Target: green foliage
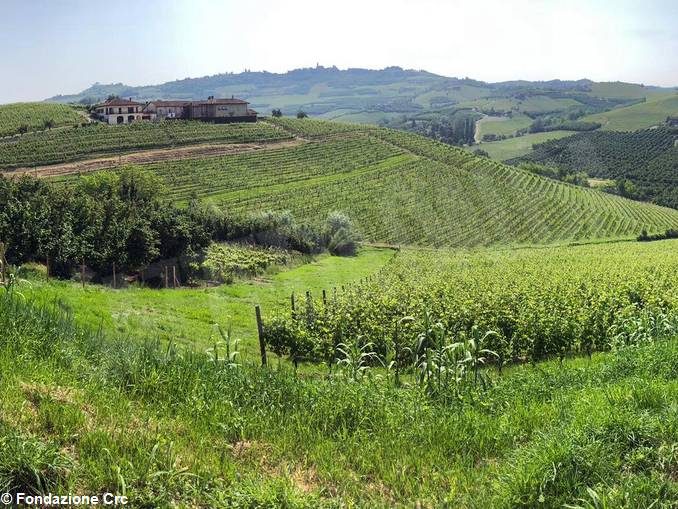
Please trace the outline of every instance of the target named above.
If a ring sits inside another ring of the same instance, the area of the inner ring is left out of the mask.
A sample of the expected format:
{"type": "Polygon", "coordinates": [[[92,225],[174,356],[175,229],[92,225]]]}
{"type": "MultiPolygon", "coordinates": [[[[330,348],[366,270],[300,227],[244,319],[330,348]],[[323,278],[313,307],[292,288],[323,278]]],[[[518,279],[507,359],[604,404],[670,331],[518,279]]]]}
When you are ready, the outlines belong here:
{"type": "Polygon", "coordinates": [[[74,187],[57,186],[29,177],[11,179],[0,176],[0,200],[4,205],[0,214],[0,236],[7,244],[6,257],[11,264],[50,258],[54,273],[66,276],[83,261],[94,270],[108,273],[113,263],[120,269],[136,270],[159,258],[187,256],[201,251],[211,240],[205,228],[191,210],[179,210],[161,202],[162,184],[154,175],[130,167],[118,173],[103,172],[82,178],[74,187]]]}
{"type": "Polygon", "coordinates": [[[261,274],[272,265],[284,265],[290,261],[290,254],[284,251],[268,248],[263,248],[245,245],[227,244],[212,244],[207,250],[202,267],[206,271],[208,279],[214,279],[224,282],[232,282],[236,276],[252,277],[261,274]]]}
{"type": "Polygon", "coordinates": [[[323,227],[322,232],[323,239],[330,253],[343,256],[352,256],[356,255],[359,246],[360,236],[355,230],[355,228],[349,217],[345,214],[337,211],[332,211],[328,216],[323,227]]]}
{"type": "Polygon", "coordinates": [[[476,342],[470,351],[480,348],[494,352],[492,362],[510,360],[538,360],[549,357],[585,354],[619,345],[640,343],[655,337],[675,334],[678,330],[678,302],[673,291],[678,283],[678,260],[673,256],[676,241],[653,244],[606,245],[509,251],[461,253],[438,251],[432,253],[409,250],[400,252],[394,262],[386,266],[377,278],[351,288],[327,304],[314,302],[312,320],[305,314],[295,313],[288,332],[300,331],[317,345],[355,338],[363,345],[369,343],[382,363],[387,364],[392,352],[399,350],[398,358],[406,365],[418,365],[420,356],[434,353],[443,359],[455,351],[457,343],[467,345],[470,339],[476,342]],[[403,315],[411,318],[406,325],[398,324],[403,315]],[[476,335],[495,330],[481,341],[476,335]]]}

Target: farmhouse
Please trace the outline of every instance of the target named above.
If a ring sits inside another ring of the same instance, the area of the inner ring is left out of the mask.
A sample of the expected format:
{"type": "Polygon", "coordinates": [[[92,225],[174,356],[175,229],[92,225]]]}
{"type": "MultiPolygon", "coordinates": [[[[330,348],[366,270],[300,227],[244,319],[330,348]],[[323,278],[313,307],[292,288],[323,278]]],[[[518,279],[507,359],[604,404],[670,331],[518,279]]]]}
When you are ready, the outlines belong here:
{"type": "Polygon", "coordinates": [[[155,116],[158,120],[175,118],[199,120],[219,123],[226,122],[255,122],[257,117],[257,112],[248,108],[249,102],[237,98],[224,99],[218,99],[211,96],[206,101],[166,101],[160,100],[148,102],[143,111],[155,116]]]}
{"type": "Polygon", "coordinates": [[[143,112],[144,104],[126,99],[114,98],[106,101],[95,106],[96,118],[109,124],[125,124],[134,122],[140,120],[150,120],[151,116],[143,112]]]}
{"type": "Polygon", "coordinates": [[[127,99],[113,98],[95,106],[95,114],[98,119],[109,124],[125,124],[143,120],[190,119],[216,123],[237,122],[255,122],[257,118],[257,112],[248,107],[248,102],[237,98],[219,99],[210,96],[207,100],[199,101],[154,100],[144,104],[127,99]]]}

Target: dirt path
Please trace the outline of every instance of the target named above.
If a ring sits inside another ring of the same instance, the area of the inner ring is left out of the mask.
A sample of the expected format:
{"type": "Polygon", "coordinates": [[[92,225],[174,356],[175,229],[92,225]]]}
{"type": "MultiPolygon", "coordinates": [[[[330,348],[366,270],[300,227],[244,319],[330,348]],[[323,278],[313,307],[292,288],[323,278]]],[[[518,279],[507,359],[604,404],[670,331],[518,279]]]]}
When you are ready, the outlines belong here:
{"type": "Polygon", "coordinates": [[[157,162],[214,157],[251,151],[289,147],[300,145],[305,141],[298,139],[259,143],[202,144],[173,148],[166,148],[147,150],[111,156],[52,165],[20,168],[0,172],[6,175],[17,175],[28,174],[38,177],[52,177],[89,172],[126,165],[137,164],[145,164],[157,162]]]}

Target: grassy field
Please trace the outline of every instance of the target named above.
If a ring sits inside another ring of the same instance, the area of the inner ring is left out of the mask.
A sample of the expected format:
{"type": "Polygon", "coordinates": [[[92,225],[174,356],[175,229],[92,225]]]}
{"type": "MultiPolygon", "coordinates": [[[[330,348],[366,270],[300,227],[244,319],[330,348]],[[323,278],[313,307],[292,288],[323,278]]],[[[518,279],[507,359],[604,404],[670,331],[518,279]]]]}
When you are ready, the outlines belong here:
{"type": "Polygon", "coordinates": [[[199,289],[188,288],[161,290],[134,287],[120,291],[97,285],[88,285],[84,291],[78,282],[46,280],[29,276],[30,283],[21,287],[20,291],[27,297],[45,304],[56,303],[58,307],[72,313],[78,323],[93,329],[100,327],[105,331],[137,339],[159,339],[164,342],[171,341],[204,349],[220,338],[214,324],[221,326],[224,331],[232,327],[234,337],[242,340],[241,352],[246,357],[256,357],[258,351],[254,306],[260,304],[264,317],[290,307],[290,295],[294,292],[300,300],[308,290],[318,297],[324,288],[331,296],[334,288],[350,284],[380,269],[394,255],[391,249],[363,248],[358,257],[336,257],[322,254],[315,260],[290,269],[229,285],[199,289]]]}
{"type": "Polygon", "coordinates": [[[493,134],[499,136],[506,135],[506,136],[514,134],[517,130],[529,127],[533,121],[528,117],[524,115],[514,114],[512,118],[506,117],[485,117],[477,122],[480,133],[480,138],[486,134],[493,134]]]}
{"type": "Polygon", "coordinates": [[[61,313],[42,309],[0,289],[0,368],[4,376],[0,391],[0,487],[7,493],[115,493],[127,496],[132,507],[392,507],[396,506],[513,507],[672,507],[678,495],[675,473],[676,461],[678,377],[678,340],[658,340],[594,357],[519,366],[499,374],[490,369],[483,375],[492,379],[490,386],[471,386],[456,401],[433,398],[416,384],[396,387],[364,367],[356,377],[350,369],[338,369],[331,377],[299,376],[286,367],[263,369],[240,364],[238,356],[226,358],[223,344],[220,354],[188,354],[128,338],[107,337],[74,327],[61,313]]]}
{"type": "Polygon", "coordinates": [[[561,138],[575,134],[570,131],[550,131],[552,132],[535,133],[508,139],[476,145],[472,148],[480,148],[488,153],[493,160],[503,161],[524,155],[530,152],[534,144],[541,143],[548,140],[561,138]]]}
{"type": "Polygon", "coordinates": [[[14,104],[0,105],[0,138],[6,136],[17,134],[23,128],[27,131],[45,130],[47,127],[44,122],[50,121],[53,127],[70,126],[84,122],[88,122],[85,114],[79,112],[69,105],[46,103],[16,103],[14,104]]]}
{"type": "Polygon", "coordinates": [[[602,130],[625,131],[632,131],[646,128],[655,125],[663,123],[668,115],[678,115],[678,94],[671,95],[663,95],[652,97],[645,102],[626,107],[614,109],[610,111],[583,117],[581,120],[602,123],[602,130]]]}

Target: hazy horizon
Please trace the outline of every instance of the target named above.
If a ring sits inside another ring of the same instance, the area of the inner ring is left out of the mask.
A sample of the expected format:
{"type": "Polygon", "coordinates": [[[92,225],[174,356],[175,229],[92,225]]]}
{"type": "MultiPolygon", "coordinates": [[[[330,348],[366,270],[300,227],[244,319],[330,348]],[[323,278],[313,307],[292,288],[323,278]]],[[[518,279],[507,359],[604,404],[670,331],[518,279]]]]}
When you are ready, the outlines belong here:
{"type": "Polygon", "coordinates": [[[132,86],[159,84],[169,81],[247,70],[281,73],[318,64],[328,67],[381,69],[390,66],[424,70],[447,77],[467,77],[488,82],[519,80],[540,81],[590,79],[596,81],[621,81],[668,87],[678,86],[678,60],[670,57],[678,52],[678,32],[672,28],[678,16],[678,3],[666,0],[644,2],[599,0],[560,2],[523,0],[509,3],[495,0],[474,4],[428,0],[418,1],[416,10],[406,1],[348,2],[319,4],[306,0],[283,4],[265,0],[242,3],[209,0],[164,2],[151,0],[140,5],[130,0],[111,3],[64,0],[57,2],[26,2],[2,0],[3,16],[0,20],[0,71],[0,103],[46,99],[54,95],[78,93],[95,83],[122,83],[132,86]]]}

